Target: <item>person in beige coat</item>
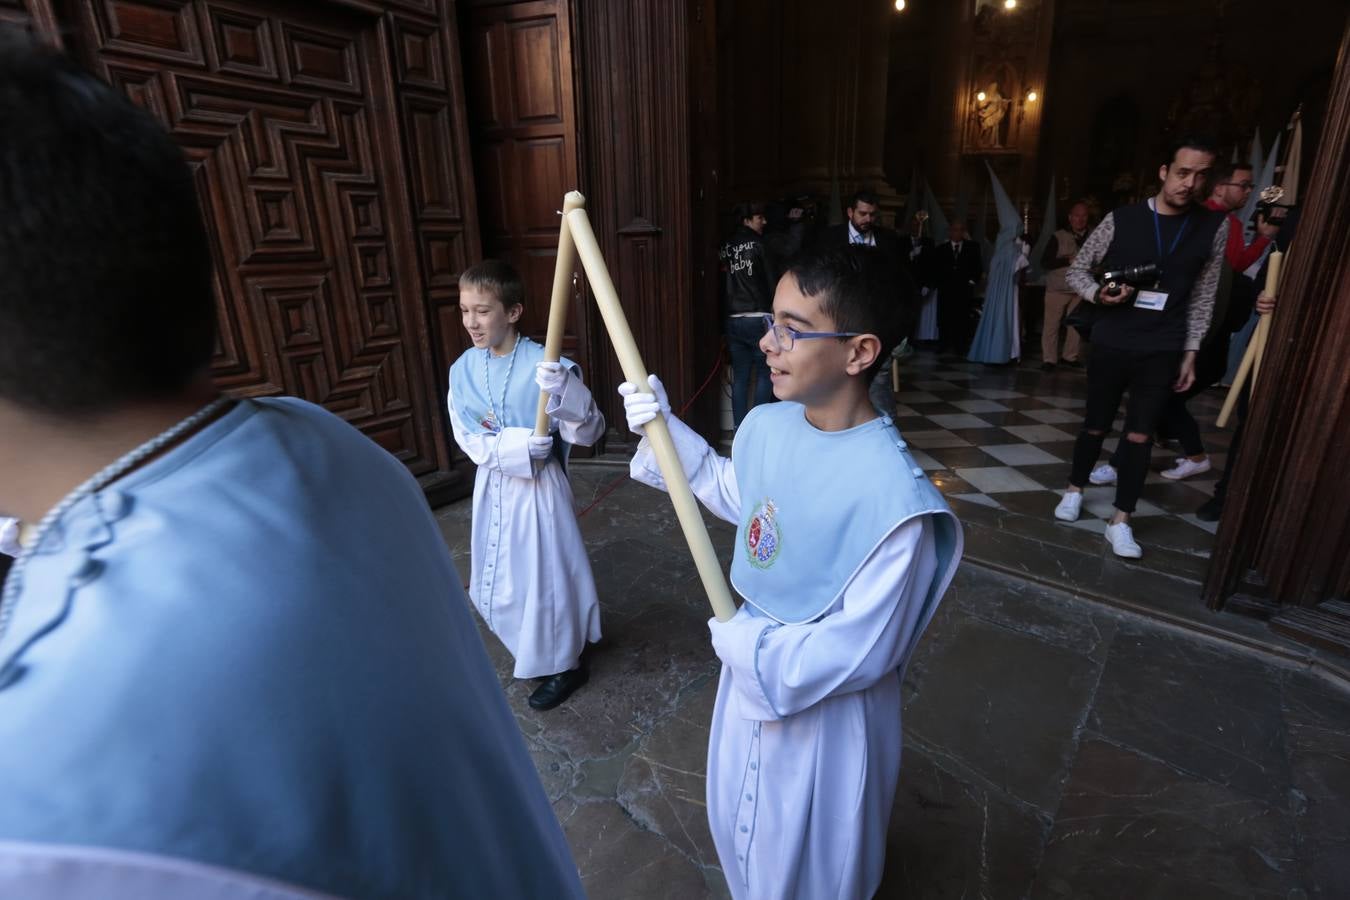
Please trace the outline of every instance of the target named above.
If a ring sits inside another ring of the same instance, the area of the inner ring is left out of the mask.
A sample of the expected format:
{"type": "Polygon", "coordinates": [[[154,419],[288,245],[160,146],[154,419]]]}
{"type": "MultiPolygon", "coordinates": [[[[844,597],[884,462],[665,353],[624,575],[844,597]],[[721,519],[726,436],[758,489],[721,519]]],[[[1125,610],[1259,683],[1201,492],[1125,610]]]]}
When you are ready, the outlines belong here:
{"type": "MultiPolygon", "coordinates": [[[[1047,271],[1042,332],[1042,370],[1052,370],[1061,358],[1059,350],[1059,334],[1062,323],[1081,301],[1080,297],[1068,287],[1065,278],[1067,271],[1088,233],[1087,227],[1089,214],[1086,203],[1079,201],[1070,208],[1067,216],[1069,228],[1056,230],[1051,241],[1046,246],[1041,266],[1047,271]]],[[[1071,364],[1078,364],[1080,339],[1076,330],[1071,327],[1065,329],[1063,360],[1071,364]]]]}

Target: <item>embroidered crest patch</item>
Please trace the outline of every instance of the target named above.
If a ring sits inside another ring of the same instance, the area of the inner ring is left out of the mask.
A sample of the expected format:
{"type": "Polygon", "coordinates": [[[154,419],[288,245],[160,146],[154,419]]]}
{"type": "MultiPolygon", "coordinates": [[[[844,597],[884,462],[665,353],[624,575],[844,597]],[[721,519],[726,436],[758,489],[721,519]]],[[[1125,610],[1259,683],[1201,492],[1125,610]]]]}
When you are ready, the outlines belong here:
{"type": "Polygon", "coordinates": [[[759,568],[769,568],[777,557],[781,544],[781,537],[777,520],[777,510],[773,500],[765,500],[755,508],[746,529],[746,551],[749,562],[759,568]]]}

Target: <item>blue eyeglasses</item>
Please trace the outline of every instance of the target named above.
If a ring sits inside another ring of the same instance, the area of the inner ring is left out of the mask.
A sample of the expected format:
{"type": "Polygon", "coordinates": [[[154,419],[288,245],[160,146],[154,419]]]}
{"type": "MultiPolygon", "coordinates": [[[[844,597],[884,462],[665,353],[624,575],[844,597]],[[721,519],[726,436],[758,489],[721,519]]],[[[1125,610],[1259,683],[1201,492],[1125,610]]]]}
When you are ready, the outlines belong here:
{"type": "Polygon", "coordinates": [[[762,318],[766,329],[766,334],[772,334],[778,352],[790,352],[798,339],[836,338],[844,338],[856,336],[862,333],[854,332],[803,332],[786,325],[775,323],[774,318],[771,314],[764,314],[762,318]]]}

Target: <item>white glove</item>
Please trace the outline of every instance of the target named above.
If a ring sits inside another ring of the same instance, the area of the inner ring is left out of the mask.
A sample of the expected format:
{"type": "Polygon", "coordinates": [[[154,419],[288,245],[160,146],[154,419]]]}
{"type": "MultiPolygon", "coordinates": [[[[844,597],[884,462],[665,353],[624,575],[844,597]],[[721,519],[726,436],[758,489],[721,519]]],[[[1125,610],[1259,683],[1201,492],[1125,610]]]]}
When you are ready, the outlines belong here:
{"type": "Polygon", "coordinates": [[[22,548],[19,539],[21,526],[19,520],[15,518],[0,517],[0,554],[16,557],[20,555],[22,548]]]}
{"type": "Polygon", "coordinates": [[[539,362],[536,367],[535,380],[541,391],[553,396],[561,398],[564,394],[567,383],[571,376],[570,371],[559,362],[539,362]]]}
{"type": "Polygon", "coordinates": [[[670,418],[671,410],[667,394],[660,380],[654,373],[648,377],[651,393],[640,393],[638,387],[630,382],[623,382],[617,390],[623,396],[628,428],[634,433],[645,437],[645,425],[660,415],[670,418]]]}
{"type": "Polygon", "coordinates": [[[546,460],[550,456],[553,446],[553,438],[550,436],[532,436],[528,438],[528,452],[531,459],[537,462],[546,460]]]}

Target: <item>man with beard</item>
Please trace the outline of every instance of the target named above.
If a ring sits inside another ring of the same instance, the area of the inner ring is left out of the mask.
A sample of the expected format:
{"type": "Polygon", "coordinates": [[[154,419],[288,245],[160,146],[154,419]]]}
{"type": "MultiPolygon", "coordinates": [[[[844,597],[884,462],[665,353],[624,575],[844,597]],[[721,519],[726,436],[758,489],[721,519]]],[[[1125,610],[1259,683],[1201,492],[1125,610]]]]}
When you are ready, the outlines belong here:
{"type": "Polygon", "coordinates": [[[1186,392],[1195,381],[1196,358],[1211,319],[1222,270],[1227,233],[1221,226],[1225,215],[1200,205],[1216,155],[1211,144],[1200,137],[1185,137],[1174,144],[1158,172],[1163,184],[1157,195],[1108,213],[1079,250],[1065,280],[1086,301],[1100,306],[1091,334],[1093,349],[1088,371],[1088,395],[1084,423],[1076,442],[1068,487],[1054,514],[1057,520],[1072,522],[1079,517],[1086,483],[1124,395],[1128,394],[1114,510],[1104,534],[1116,555],[1127,559],[1143,556],[1128,524],[1145,482],[1154,431],[1173,392],[1186,392]],[[1146,287],[1127,283],[1100,284],[1094,272],[1120,270],[1149,265],[1157,267],[1146,287]]]}

